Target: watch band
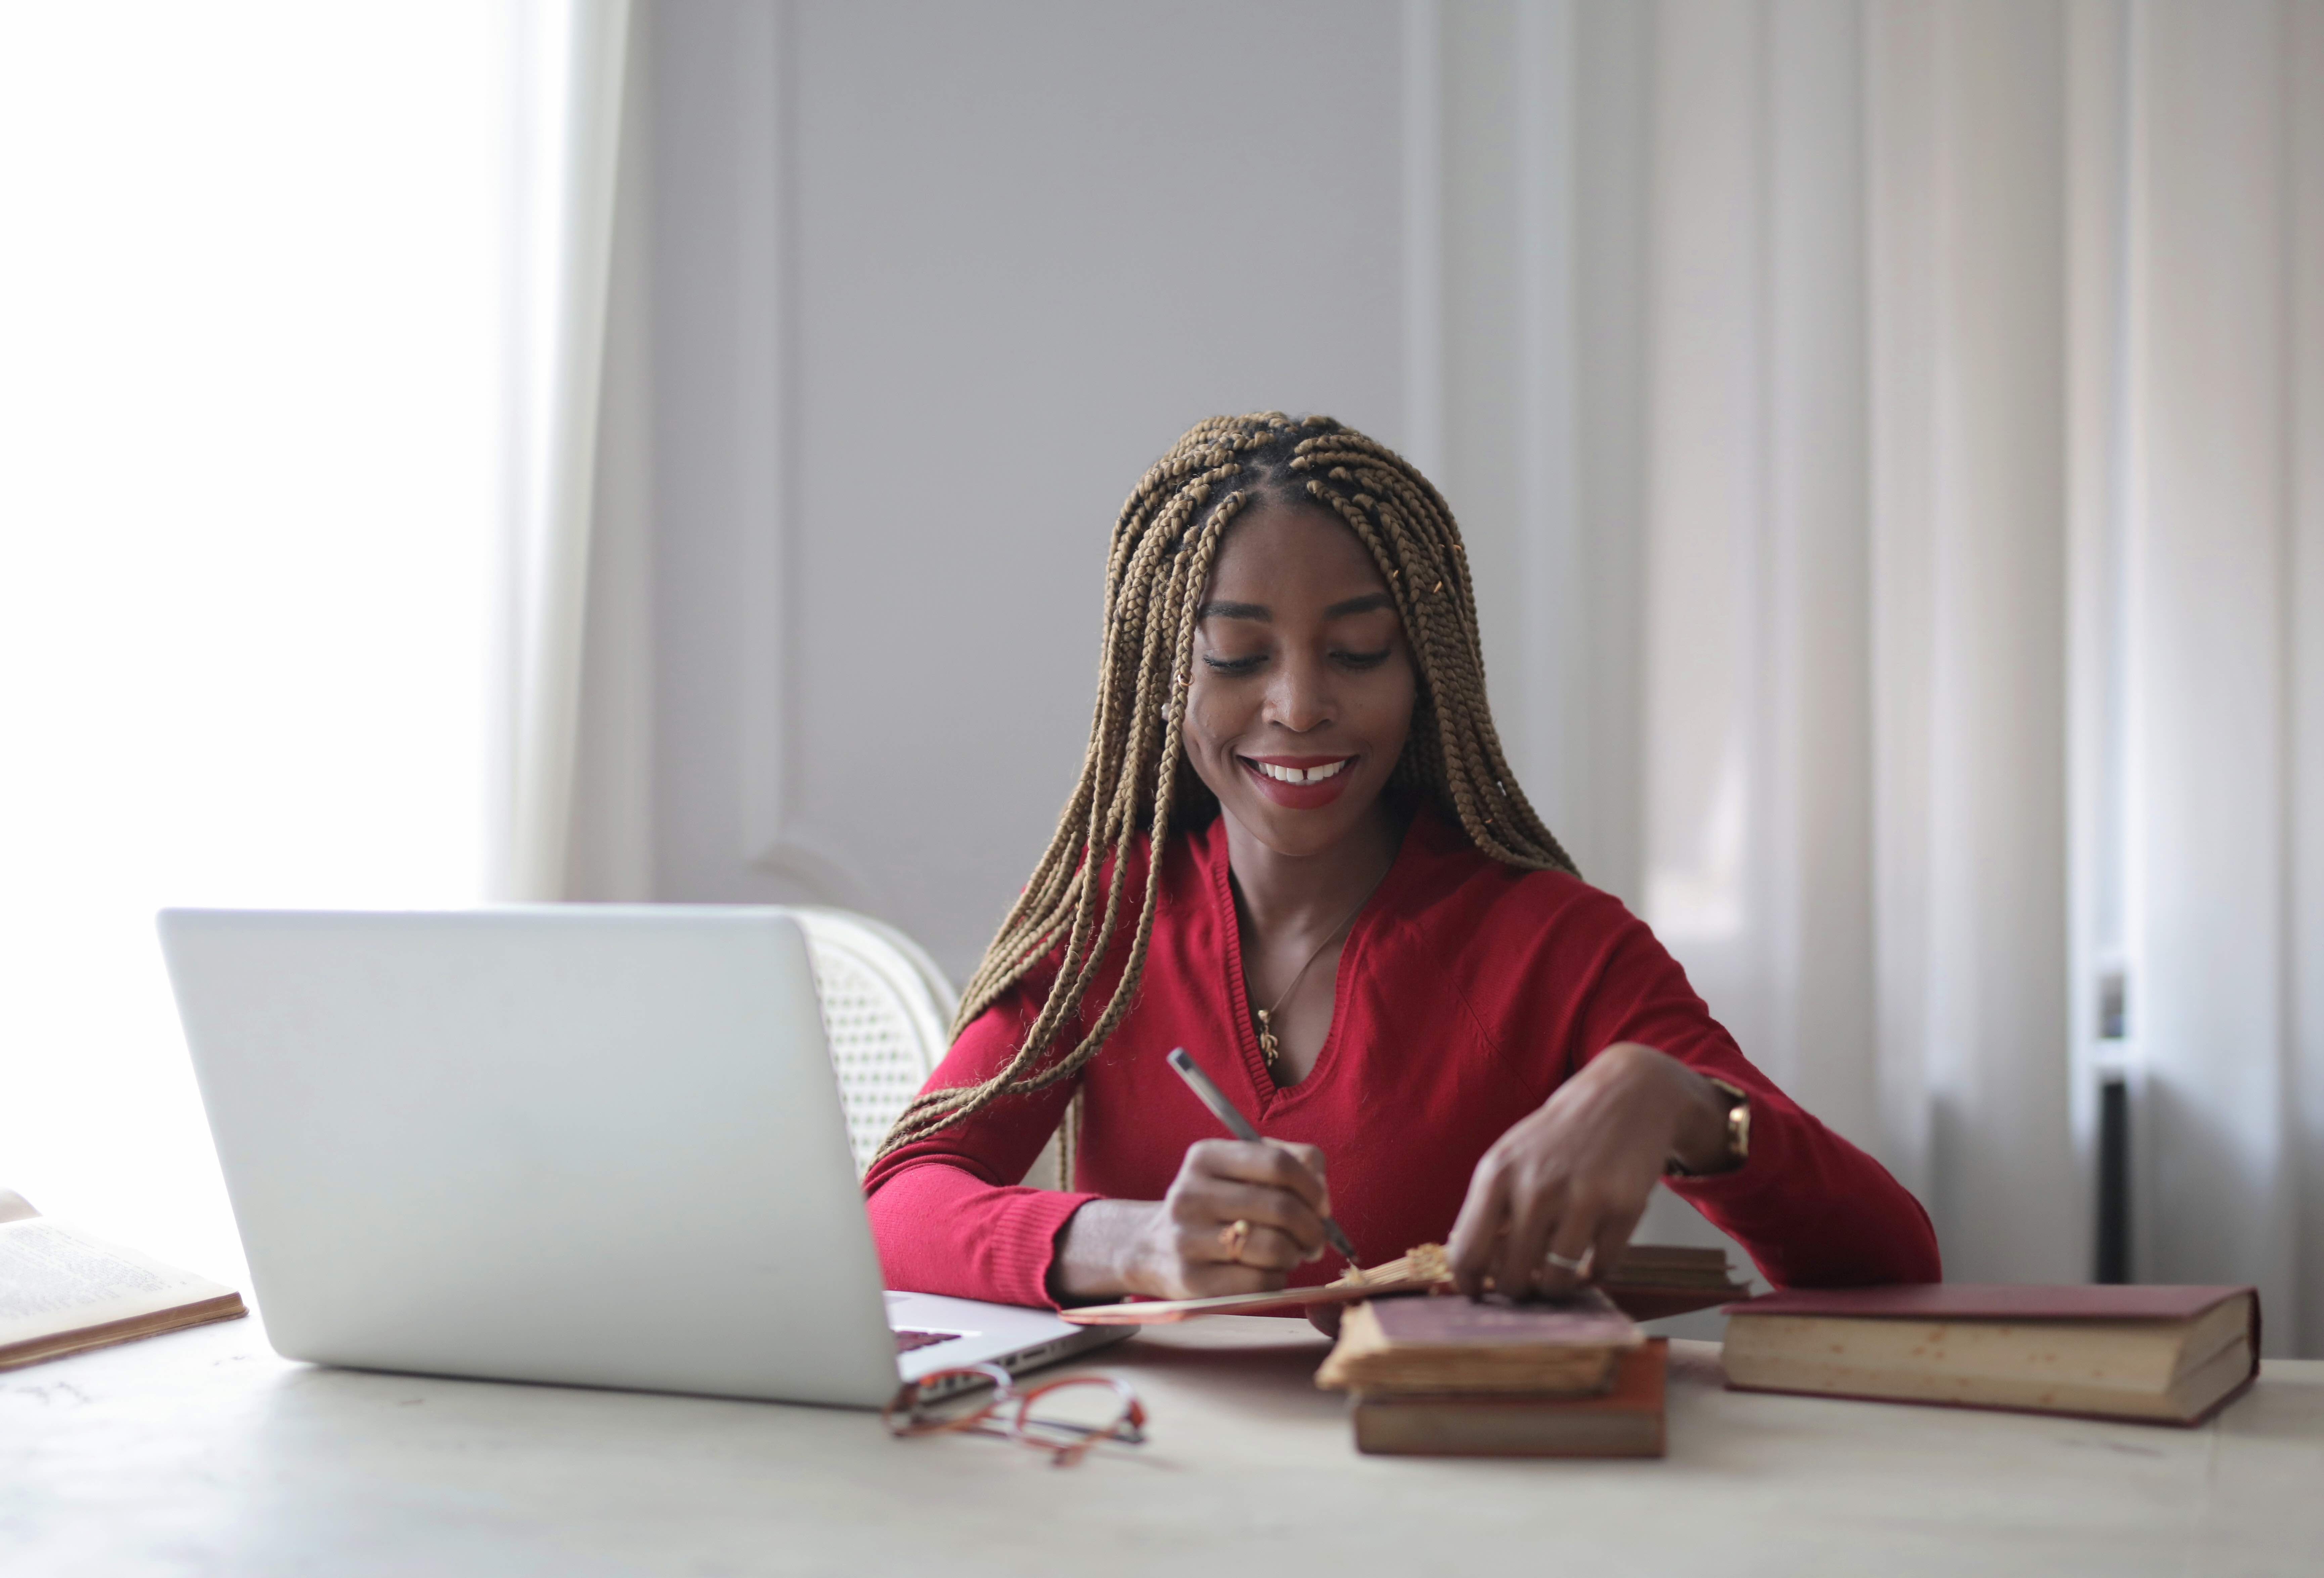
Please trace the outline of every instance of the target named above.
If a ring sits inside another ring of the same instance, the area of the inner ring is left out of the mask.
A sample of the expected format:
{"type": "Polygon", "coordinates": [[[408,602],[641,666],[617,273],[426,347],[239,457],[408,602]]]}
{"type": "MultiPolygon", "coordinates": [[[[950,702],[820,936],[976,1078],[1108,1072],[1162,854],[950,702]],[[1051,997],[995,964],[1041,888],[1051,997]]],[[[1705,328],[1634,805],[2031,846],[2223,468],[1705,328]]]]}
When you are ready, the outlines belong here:
{"type": "Polygon", "coordinates": [[[1677,1178],[1697,1178],[1724,1174],[1738,1169],[1748,1160],[1749,1149],[1750,1111],[1748,1093],[1727,1081],[1706,1074],[1703,1078],[1730,1098],[1724,1128],[1725,1151],[1719,1164],[1708,1170],[1692,1170],[1674,1157],[1665,1165],[1665,1175],[1677,1178]]]}

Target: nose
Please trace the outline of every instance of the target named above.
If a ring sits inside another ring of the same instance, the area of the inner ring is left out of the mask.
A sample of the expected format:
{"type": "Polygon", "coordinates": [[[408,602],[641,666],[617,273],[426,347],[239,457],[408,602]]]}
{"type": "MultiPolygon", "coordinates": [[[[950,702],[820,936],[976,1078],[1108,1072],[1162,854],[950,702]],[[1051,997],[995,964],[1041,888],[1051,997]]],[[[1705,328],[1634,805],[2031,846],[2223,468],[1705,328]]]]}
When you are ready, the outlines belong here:
{"type": "Polygon", "coordinates": [[[1336,703],[1333,672],[1317,653],[1296,652],[1277,666],[1268,693],[1266,720],[1296,735],[1313,732],[1334,720],[1336,703]]]}

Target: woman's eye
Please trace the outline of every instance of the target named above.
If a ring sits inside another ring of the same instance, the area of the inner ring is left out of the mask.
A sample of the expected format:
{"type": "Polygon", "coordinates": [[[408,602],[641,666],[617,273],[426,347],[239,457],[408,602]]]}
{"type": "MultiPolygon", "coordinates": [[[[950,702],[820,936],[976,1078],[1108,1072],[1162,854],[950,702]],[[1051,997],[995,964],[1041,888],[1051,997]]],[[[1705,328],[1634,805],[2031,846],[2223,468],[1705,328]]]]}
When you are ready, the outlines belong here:
{"type": "Polygon", "coordinates": [[[1255,673],[1265,660],[1265,653],[1240,658],[1226,658],[1212,654],[1204,654],[1204,662],[1213,672],[1231,676],[1242,676],[1255,673]]]}
{"type": "Polygon", "coordinates": [[[1391,648],[1385,647],[1372,652],[1339,652],[1333,655],[1334,659],[1344,667],[1359,671],[1374,668],[1384,663],[1391,655],[1391,648]]]}

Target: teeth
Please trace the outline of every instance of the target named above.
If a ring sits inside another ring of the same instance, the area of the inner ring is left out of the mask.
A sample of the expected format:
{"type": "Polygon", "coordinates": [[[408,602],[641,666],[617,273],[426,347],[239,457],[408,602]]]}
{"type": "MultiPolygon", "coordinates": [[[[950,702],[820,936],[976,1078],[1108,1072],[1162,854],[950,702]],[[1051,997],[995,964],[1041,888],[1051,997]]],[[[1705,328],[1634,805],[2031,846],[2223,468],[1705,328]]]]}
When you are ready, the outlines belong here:
{"type": "Polygon", "coordinates": [[[1263,774],[1280,782],[1296,784],[1320,782],[1336,775],[1350,764],[1351,757],[1305,769],[1258,762],[1252,763],[1263,774]]]}

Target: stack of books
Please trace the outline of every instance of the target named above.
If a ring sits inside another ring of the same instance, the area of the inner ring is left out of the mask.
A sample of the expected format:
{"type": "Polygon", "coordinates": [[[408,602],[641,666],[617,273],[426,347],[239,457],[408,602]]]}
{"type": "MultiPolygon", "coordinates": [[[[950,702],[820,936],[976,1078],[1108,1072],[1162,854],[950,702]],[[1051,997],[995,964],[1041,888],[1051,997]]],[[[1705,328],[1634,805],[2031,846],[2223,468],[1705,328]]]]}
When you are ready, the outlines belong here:
{"type": "Polygon", "coordinates": [[[1317,1385],[1350,1392],[1356,1445],[1362,1453],[1492,1456],[1661,1456],[1665,1451],[1665,1344],[1645,1338],[1631,1320],[1594,1288],[1554,1303],[1516,1304],[1496,1298],[1476,1302],[1455,1295],[1378,1298],[1356,1306],[1343,1320],[1338,1342],[1317,1375],[1317,1385]]]}

